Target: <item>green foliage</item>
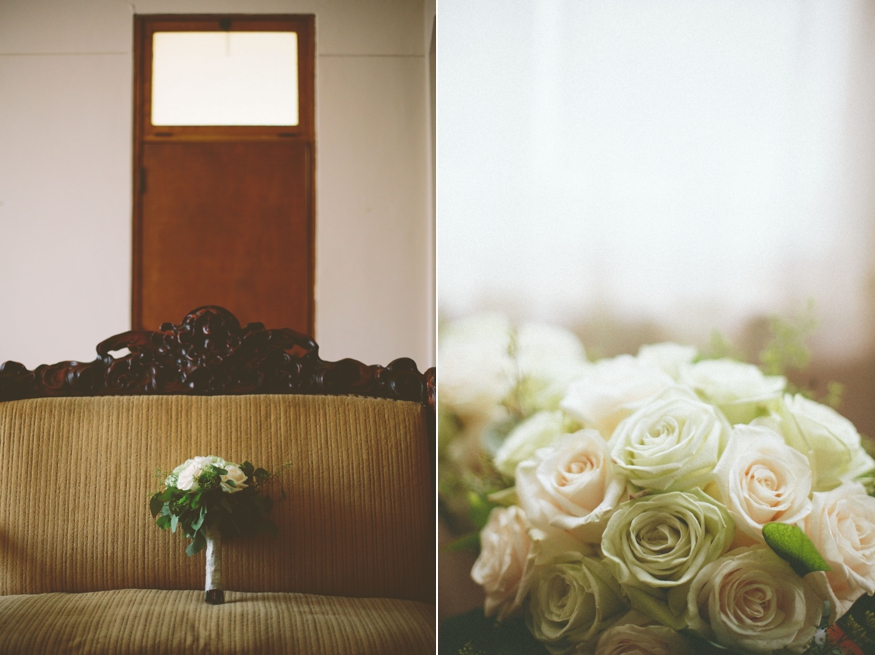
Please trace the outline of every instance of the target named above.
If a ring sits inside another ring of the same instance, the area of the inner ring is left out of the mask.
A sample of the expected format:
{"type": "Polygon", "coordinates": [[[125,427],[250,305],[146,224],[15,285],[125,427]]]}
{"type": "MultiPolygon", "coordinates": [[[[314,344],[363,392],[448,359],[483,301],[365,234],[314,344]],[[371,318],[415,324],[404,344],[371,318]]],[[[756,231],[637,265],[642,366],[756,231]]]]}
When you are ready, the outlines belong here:
{"type": "Polygon", "coordinates": [[[767,544],[773,551],[790,564],[793,569],[800,577],[815,571],[829,571],[830,568],[809,538],[798,526],[773,522],[763,526],[763,536],[767,544]]]}
{"type": "Polygon", "coordinates": [[[439,655],[549,655],[547,649],[533,637],[520,619],[510,619],[500,623],[491,618],[485,617],[482,609],[477,609],[470,612],[443,620],[440,628],[439,655]]]}
{"type": "Polygon", "coordinates": [[[714,329],[711,334],[710,342],[707,348],[698,359],[716,359],[729,358],[744,361],[745,357],[743,352],[734,346],[730,340],[718,330],[714,329]]]}
{"type": "Polygon", "coordinates": [[[810,360],[810,353],[805,343],[806,339],[814,333],[817,328],[818,323],[813,299],[809,299],[807,305],[797,316],[787,319],[777,315],[771,316],[769,320],[772,339],[760,353],[761,367],[764,373],[771,375],[779,375],[791,368],[800,369],[805,368],[810,360]]]}
{"type": "Polygon", "coordinates": [[[820,399],[820,402],[829,406],[837,410],[841,404],[843,395],[845,390],[845,385],[836,381],[831,381],[827,383],[827,395],[820,399]]]}
{"type": "MultiPolygon", "coordinates": [[[[250,462],[245,462],[239,467],[246,476],[245,487],[233,493],[222,491],[220,476],[228,474],[225,469],[214,465],[208,466],[197,479],[198,486],[197,490],[181,490],[171,485],[151,496],[149,503],[150,511],[160,529],[169,529],[175,533],[179,529],[192,541],[186,549],[186,554],[192,556],[206,547],[205,533],[208,527],[217,526],[224,540],[238,537],[254,537],[266,533],[276,536],[278,527],[268,517],[273,505],[271,497],[262,493],[261,487],[275,479],[291,465],[287,463],[279,472],[273,475],[261,467],[256,469],[250,462]]],[[[225,484],[232,488],[238,486],[228,479],[225,484]]]]}
{"type": "MultiPolygon", "coordinates": [[[[838,620],[837,625],[845,632],[845,639],[849,639],[864,653],[875,653],[875,596],[863,595],[855,602],[850,610],[838,620]]],[[[844,639],[837,644],[841,646],[844,639]]],[[[840,651],[844,655],[844,651],[840,651]]]]}

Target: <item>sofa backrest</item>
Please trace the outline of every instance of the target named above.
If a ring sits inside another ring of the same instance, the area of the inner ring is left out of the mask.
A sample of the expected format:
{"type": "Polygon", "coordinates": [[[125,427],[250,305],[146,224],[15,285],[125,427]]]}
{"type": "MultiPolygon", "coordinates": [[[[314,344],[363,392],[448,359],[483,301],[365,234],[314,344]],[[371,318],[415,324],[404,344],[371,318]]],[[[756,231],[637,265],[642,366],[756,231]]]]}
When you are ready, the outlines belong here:
{"type": "Polygon", "coordinates": [[[187,538],[158,529],[148,510],[148,498],[164,481],[155,477],[156,468],[167,471],[195,455],[215,455],[240,463],[246,460],[272,471],[291,462],[281,481],[288,498],[275,504],[271,517],[279,528],[279,536],[227,541],[223,543],[223,579],[226,590],[280,591],[363,597],[399,598],[434,602],[433,508],[425,409],[417,402],[348,396],[269,395],[221,396],[157,396],[40,398],[0,402],[0,595],[48,592],[79,592],[126,588],[201,589],[204,582],[204,554],[186,557],[187,538]]]}

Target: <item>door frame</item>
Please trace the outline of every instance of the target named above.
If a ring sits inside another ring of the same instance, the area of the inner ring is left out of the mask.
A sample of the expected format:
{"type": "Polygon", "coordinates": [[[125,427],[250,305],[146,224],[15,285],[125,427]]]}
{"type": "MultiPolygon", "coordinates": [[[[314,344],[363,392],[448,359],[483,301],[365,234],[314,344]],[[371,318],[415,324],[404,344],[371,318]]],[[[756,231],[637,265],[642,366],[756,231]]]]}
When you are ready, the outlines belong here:
{"type": "Polygon", "coordinates": [[[308,144],[309,159],[306,172],[305,187],[307,191],[306,207],[308,226],[309,278],[308,327],[310,336],[314,333],[315,311],[315,62],[314,15],[288,14],[142,14],[134,16],[133,101],[134,105],[132,187],[133,194],[131,326],[133,330],[155,329],[159,326],[142,326],[143,276],[142,245],[142,196],[148,185],[143,164],[143,145],[148,142],[159,143],[193,141],[280,141],[295,140],[308,144]],[[151,83],[152,35],[157,31],[296,31],[298,43],[298,87],[299,123],[295,126],[152,126],[151,121],[151,83]]]}

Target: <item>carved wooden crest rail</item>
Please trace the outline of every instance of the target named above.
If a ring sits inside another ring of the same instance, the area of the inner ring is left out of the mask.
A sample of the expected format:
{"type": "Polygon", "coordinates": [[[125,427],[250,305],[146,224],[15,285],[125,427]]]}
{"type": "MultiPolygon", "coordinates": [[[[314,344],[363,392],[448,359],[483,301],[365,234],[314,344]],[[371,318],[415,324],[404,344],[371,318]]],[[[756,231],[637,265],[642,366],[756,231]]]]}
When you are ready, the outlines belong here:
{"type": "Polygon", "coordinates": [[[0,401],[57,396],[146,395],[292,394],[353,395],[414,401],[425,405],[433,422],[435,395],[435,368],[420,374],[413,359],[398,358],[386,366],[369,366],[350,358],[328,363],[319,358],[317,345],[310,337],[289,329],[266,329],[262,323],[251,323],[243,328],[229,311],[219,307],[208,306],[192,310],[179,325],[163,324],[159,331],[129,331],[109,338],[97,345],[97,359],[86,363],[67,361],[51,365],[42,365],[31,371],[19,363],[10,361],[0,365],[0,401]],[[130,354],[114,357],[112,353],[126,348],[130,354]]]}

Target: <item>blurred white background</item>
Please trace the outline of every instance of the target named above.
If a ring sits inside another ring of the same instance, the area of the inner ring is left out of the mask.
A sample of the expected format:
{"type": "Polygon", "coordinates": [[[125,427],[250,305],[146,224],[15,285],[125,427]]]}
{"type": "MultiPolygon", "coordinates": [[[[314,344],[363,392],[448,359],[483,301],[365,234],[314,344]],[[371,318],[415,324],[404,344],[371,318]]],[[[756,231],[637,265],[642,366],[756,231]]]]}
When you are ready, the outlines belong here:
{"type": "Polygon", "coordinates": [[[708,340],[713,327],[738,340],[768,314],[794,315],[813,297],[821,326],[811,342],[816,355],[839,364],[873,353],[875,279],[870,261],[875,229],[875,3],[870,0],[541,0],[442,0],[439,7],[438,106],[438,191],[439,305],[443,320],[488,308],[506,311],[514,318],[539,318],[559,322],[592,337],[596,325],[624,326],[641,340],[668,338],[700,344],[708,340]]]}

